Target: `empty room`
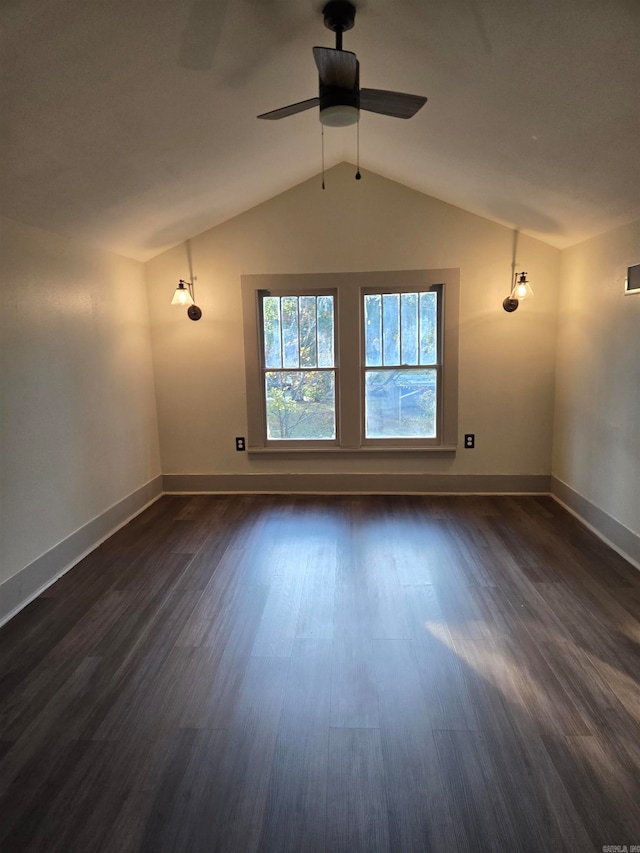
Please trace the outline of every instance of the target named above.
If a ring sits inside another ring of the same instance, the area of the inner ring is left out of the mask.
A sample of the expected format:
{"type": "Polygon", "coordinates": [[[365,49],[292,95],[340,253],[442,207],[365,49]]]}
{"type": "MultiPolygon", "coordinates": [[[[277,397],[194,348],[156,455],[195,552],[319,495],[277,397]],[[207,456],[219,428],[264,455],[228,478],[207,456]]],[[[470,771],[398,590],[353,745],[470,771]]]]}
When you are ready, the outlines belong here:
{"type": "Polygon", "coordinates": [[[640,851],[640,5],[634,0],[544,0],[531,4],[484,0],[175,0],[171,3],[11,0],[2,6],[0,248],[3,299],[0,314],[0,848],[3,853],[245,852],[282,853],[429,853],[433,851],[640,851]]]}

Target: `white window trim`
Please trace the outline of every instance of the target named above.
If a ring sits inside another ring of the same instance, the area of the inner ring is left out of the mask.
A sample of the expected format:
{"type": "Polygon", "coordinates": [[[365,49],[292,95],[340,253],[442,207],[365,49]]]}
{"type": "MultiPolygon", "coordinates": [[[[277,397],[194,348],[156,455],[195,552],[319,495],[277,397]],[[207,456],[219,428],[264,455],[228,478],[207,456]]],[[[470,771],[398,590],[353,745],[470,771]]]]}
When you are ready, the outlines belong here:
{"type": "Polygon", "coordinates": [[[459,269],[438,269],[357,273],[332,273],[289,275],[242,275],[242,291],[247,403],[248,451],[254,453],[294,454],[343,453],[454,452],[457,446],[459,269]],[[364,397],[361,386],[363,364],[361,307],[363,294],[372,290],[401,291],[428,290],[442,284],[442,326],[440,339],[442,348],[442,380],[439,386],[441,397],[438,402],[439,434],[437,439],[364,439],[364,397]],[[264,392],[262,386],[262,364],[259,296],[265,291],[301,294],[335,291],[336,369],[337,397],[336,405],[337,441],[315,440],[275,441],[266,439],[264,392]],[[346,322],[340,318],[354,318],[346,322]]]}

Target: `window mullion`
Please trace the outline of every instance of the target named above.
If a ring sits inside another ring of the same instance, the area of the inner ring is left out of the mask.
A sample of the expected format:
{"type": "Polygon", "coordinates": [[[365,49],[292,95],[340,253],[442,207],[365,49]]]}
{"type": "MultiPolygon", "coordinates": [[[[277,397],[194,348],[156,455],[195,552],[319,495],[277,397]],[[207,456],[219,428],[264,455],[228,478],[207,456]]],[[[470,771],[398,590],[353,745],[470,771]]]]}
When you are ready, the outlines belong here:
{"type": "Polygon", "coordinates": [[[313,299],[314,311],[313,313],[315,326],[314,325],[315,333],[315,361],[316,369],[319,365],[318,361],[318,350],[319,346],[318,331],[318,324],[317,301],[317,296],[314,295],[313,299]]]}
{"type": "Polygon", "coordinates": [[[417,305],[417,362],[419,366],[422,365],[421,356],[422,356],[421,339],[421,315],[422,311],[421,300],[421,294],[418,294],[417,305]]]}
{"type": "Polygon", "coordinates": [[[398,356],[399,364],[402,365],[403,363],[402,348],[402,322],[403,306],[402,293],[400,293],[398,299],[398,356]]]}
{"type": "Polygon", "coordinates": [[[356,448],[360,446],[362,433],[361,422],[361,415],[363,407],[363,388],[361,376],[362,348],[364,344],[364,336],[362,330],[363,314],[360,304],[363,298],[359,287],[345,287],[340,290],[336,314],[337,322],[337,333],[336,340],[338,351],[337,363],[339,416],[340,420],[340,444],[345,447],[356,448]]]}
{"type": "Polygon", "coordinates": [[[383,367],[386,363],[385,356],[386,343],[385,338],[385,305],[384,294],[381,294],[380,305],[381,303],[381,364],[383,367]]]}
{"type": "Polygon", "coordinates": [[[283,367],[284,365],[284,338],[283,329],[282,306],[282,300],[280,296],[278,299],[278,329],[279,333],[280,355],[280,362],[283,367]]]}
{"type": "Polygon", "coordinates": [[[301,360],[301,321],[300,300],[300,296],[296,296],[297,322],[297,355],[298,369],[302,369],[301,360]]]}

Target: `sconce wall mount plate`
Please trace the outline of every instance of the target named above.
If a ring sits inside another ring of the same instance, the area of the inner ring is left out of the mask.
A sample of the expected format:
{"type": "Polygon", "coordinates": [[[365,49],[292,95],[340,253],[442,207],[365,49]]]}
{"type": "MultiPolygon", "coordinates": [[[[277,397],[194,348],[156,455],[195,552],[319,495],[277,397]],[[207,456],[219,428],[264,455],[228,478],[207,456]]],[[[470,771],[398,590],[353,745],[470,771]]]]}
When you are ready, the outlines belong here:
{"type": "Polygon", "coordinates": [[[519,300],[510,296],[509,296],[504,299],[503,303],[503,307],[506,312],[511,313],[515,311],[519,306],[519,300]]]}

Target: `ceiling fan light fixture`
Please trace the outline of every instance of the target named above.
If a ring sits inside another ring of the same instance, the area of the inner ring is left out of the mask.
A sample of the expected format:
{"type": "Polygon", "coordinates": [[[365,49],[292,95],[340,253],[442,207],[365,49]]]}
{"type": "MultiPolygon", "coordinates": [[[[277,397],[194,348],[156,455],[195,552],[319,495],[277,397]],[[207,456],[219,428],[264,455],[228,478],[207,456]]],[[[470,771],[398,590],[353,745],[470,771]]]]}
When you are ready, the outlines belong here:
{"type": "Polygon", "coordinates": [[[320,110],[320,121],[323,125],[333,127],[344,127],[352,125],[359,121],[359,112],[358,108],[352,105],[344,104],[336,104],[320,110]]]}

